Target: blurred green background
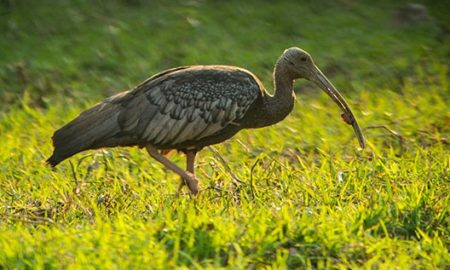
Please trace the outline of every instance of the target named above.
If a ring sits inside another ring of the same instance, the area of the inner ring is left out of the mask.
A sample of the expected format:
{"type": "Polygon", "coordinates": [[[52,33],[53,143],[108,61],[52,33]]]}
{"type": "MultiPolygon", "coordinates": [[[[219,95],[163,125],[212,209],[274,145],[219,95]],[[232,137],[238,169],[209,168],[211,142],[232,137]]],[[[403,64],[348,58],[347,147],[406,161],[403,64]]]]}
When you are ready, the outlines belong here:
{"type": "Polygon", "coordinates": [[[83,98],[102,97],[131,87],[155,73],[174,66],[196,64],[226,64],[240,66],[255,72],[271,89],[271,75],[273,64],[285,48],[296,45],[310,52],[318,65],[344,92],[363,89],[388,88],[399,89],[404,82],[420,75],[432,77],[439,76],[437,65],[447,65],[449,57],[449,1],[422,1],[423,6],[416,7],[404,1],[380,1],[375,4],[370,1],[145,1],[136,0],[94,1],[25,1],[3,0],[0,6],[0,30],[2,34],[0,41],[0,89],[3,103],[11,104],[27,92],[44,105],[49,97],[59,95],[69,98],[73,95],[83,98]]]}

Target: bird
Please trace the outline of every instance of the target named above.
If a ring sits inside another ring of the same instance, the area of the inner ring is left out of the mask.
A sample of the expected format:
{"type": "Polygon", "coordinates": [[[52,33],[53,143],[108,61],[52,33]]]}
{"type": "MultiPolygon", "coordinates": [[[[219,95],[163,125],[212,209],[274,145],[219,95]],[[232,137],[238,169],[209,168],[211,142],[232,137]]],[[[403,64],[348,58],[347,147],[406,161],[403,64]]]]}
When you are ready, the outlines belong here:
{"type": "Polygon", "coordinates": [[[84,111],[77,117],[56,131],[52,137],[54,149],[53,154],[47,159],[47,163],[54,167],[64,160],[80,152],[91,149],[122,146],[135,146],[146,149],[149,155],[182,178],[182,184],[186,184],[192,194],[196,195],[199,191],[197,179],[194,172],[196,154],[205,147],[220,143],[231,138],[240,130],[266,127],[282,121],[293,109],[295,100],[293,85],[296,79],[305,79],[311,81],[324,91],[338,106],[343,112],[341,116],[346,123],[352,126],[361,147],[365,146],[364,138],[355,116],[341,94],[316,65],[309,53],[299,47],[292,47],[285,50],[275,63],[273,74],[274,91],[271,95],[256,76],[248,70],[234,66],[220,65],[203,65],[181,66],[163,71],[151,77],[132,89],[112,96],[84,111]],[[186,171],[166,157],[166,153],[173,150],[178,150],[186,155],[186,171]]]}

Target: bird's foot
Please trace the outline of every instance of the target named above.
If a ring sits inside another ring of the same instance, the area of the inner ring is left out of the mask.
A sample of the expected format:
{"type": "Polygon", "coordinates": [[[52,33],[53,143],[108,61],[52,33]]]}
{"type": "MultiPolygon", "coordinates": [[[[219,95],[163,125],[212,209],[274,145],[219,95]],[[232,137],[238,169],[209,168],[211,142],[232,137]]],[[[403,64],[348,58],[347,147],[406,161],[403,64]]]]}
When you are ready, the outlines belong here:
{"type": "Polygon", "coordinates": [[[191,192],[193,195],[197,195],[199,191],[198,188],[198,181],[192,173],[188,172],[186,172],[186,176],[184,177],[182,177],[182,182],[180,185],[179,190],[186,184],[189,188],[191,192]]]}

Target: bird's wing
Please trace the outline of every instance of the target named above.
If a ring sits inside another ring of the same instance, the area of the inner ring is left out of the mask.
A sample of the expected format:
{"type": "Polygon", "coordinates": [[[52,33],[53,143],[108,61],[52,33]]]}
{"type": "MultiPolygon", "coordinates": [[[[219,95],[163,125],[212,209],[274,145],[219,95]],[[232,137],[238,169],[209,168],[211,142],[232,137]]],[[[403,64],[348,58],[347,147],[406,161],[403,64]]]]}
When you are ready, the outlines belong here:
{"type": "Polygon", "coordinates": [[[146,81],[135,89],[120,96],[113,96],[109,102],[116,103],[121,103],[123,109],[117,118],[122,134],[132,134],[141,143],[148,143],[158,146],[175,146],[188,141],[197,141],[217,133],[231,123],[242,119],[249,108],[261,93],[260,85],[251,73],[235,67],[217,66],[213,68],[206,66],[195,66],[182,68],[162,73],[146,81]]]}

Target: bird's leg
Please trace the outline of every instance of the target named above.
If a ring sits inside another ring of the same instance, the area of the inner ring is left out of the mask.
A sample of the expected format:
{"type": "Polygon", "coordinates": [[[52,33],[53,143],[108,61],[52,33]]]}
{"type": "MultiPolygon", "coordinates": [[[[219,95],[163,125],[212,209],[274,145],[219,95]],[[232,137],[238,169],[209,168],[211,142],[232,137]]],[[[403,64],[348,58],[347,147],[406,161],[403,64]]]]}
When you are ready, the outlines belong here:
{"type": "Polygon", "coordinates": [[[150,145],[147,145],[146,148],[150,156],[160,162],[169,169],[181,176],[187,184],[192,194],[197,195],[198,191],[197,181],[192,173],[184,170],[168,159],[157,150],[157,149],[150,145]]]}
{"type": "MultiPolygon", "coordinates": [[[[186,153],[186,170],[192,174],[193,175],[195,175],[194,172],[195,159],[197,151],[193,150],[195,151],[186,150],[185,155],[186,153]]],[[[186,183],[186,180],[182,177],[181,182],[179,188],[179,192],[186,183]]]]}
{"type": "Polygon", "coordinates": [[[169,158],[172,156],[173,150],[173,149],[166,150],[162,149],[164,150],[159,150],[160,153],[166,157],[169,158]]]}

